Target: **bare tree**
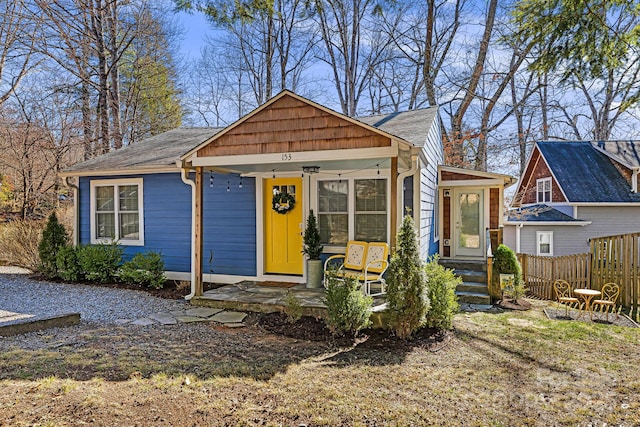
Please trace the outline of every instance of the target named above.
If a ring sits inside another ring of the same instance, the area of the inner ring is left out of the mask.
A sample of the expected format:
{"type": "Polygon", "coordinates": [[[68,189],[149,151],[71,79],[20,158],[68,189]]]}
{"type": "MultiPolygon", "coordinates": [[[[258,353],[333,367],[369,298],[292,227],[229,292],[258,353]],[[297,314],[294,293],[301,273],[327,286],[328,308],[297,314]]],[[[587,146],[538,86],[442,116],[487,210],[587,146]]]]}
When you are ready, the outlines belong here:
{"type": "Polygon", "coordinates": [[[324,47],[318,50],[318,57],[330,66],[334,84],[343,114],[351,116],[356,115],[361,96],[370,82],[374,71],[385,59],[387,48],[391,43],[391,39],[376,38],[376,33],[382,31],[376,16],[378,4],[371,0],[315,0],[312,4],[312,11],[318,26],[324,47]]]}
{"type": "Polygon", "coordinates": [[[60,180],[57,173],[78,159],[80,145],[81,121],[64,93],[56,93],[44,99],[38,92],[15,96],[0,109],[0,165],[13,179],[13,190],[20,214],[24,218],[39,214],[57,205],[60,186],[60,180]]]}
{"type": "Polygon", "coordinates": [[[0,107],[7,100],[16,89],[24,77],[39,64],[40,60],[34,60],[35,46],[37,42],[38,22],[31,19],[26,6],[24,0],[0,1],[0,107]]]}

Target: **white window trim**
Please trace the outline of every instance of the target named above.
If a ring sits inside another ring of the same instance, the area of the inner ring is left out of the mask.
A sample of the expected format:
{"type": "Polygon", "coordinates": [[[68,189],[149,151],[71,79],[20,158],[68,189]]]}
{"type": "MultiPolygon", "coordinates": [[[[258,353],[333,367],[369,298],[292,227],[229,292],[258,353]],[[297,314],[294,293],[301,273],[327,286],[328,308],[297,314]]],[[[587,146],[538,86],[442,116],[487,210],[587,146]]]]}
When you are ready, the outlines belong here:
{"type": "Polygon", "coordinates": [[[143,178],[132,178],[130,179],[94,180],[90,181],[90,240],[91,244],[107,244],[115,241],[123,245],[130,246],[144,246],[144,231],[143,192],[143,178]],[[114,201],[115,207],[114,214],[116,239],[96,238],[96,201],[95,199],[96,187],[109,186],[116,187],[125,185],[138,185],[138,204],[139,226],[139,239],[135,240],[125,239],[127,240],[119,240],[119,206],[118,193],[114,192],[114,201]]]}
{"type": "Polygon", "coordinates": [[[553,242],[554,241],[553,236],[553,231],[536,231],[536,255],[539,256],[553,256],[554,251],[553,242]],[[548,234],[550,237],[549,241],[550,239],[549,253],[541,253],[540,250],[540,236],[544,234],[548,234]]]}
{"type": "MultiPolygon", "coordinates": [[[[314,177],[312,183],[313,188],[312,201],[312,208],[316,214],[319,214],[318,205],[318,183],[322,181],[337,181],[342,180],[348,182],[348,203],[347,207],[348,223],[348,241],[354,240],[355,236],[355,180],[378,179],[386,179],[386,184],[387,210],[386,214],[387,220],[387,243],[389,243],[390,233],[390,223],[391,211],[390,207],[391,199],[391,182],[389,174],[381,171],[380,175],[363,174],[357,173],[347,177],[343,176],[338,176],[338,173],[327,173],[327,176],[314,177]]],[[[346,250],[346,245],[330,245],[324,244],[325,252],[332,253],[346,250]]]]}
{"type": "Polygon", "coordinates": [[[551,177],[547,177],[545,178],[541,178],[536,180],[536,202],[539,203],[548,203],[552,202],[553,198],[552,182],[552,178],[551,177]],[[548,201],[540,200],[539,197],[540,193],[541,193],[539,189],[541,184],[543,185],[543,189],[542,193],[544,196],[544,184],[549,181],[549,199],[548,201]]]}

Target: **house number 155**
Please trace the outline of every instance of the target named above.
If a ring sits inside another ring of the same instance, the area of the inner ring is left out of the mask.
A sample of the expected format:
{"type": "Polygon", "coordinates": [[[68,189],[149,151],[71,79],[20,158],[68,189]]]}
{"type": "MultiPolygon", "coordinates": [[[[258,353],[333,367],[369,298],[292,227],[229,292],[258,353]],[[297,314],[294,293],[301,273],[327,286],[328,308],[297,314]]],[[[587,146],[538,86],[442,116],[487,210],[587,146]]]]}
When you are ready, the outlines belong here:
{"type": "Polygon", "coordinates": [[[281,160],[284,161],[291,161],[292,159],[292,154],[290,153],[283,153],[281,156],[281,160]]]}

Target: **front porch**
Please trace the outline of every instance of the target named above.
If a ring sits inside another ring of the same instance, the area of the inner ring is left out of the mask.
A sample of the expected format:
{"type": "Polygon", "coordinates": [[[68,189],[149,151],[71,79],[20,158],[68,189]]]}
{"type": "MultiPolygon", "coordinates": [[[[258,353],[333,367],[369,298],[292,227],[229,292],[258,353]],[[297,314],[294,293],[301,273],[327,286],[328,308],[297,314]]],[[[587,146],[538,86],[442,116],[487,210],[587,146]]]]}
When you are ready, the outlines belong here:
{"type": "MultiPolygon", "coordinates": [[[[324,301],[325,288],[312,289],[306,288],[305,284],[280,284],[283,286],[277,286],[272,282],[243,281],[235,284],[226,285],[204,292],[202,296],[193,298],[189,301],[192,305],[235,310],[267,313],[278,312],[284,312],[288,307],[287,298],[289,294],[296,298],[302,307],[302,315],[322,318],[326,316],[327,309],[324,301]]],[[[384,296],[376,296],[374,300],[372,312],[382,312],[385,308],[384,296]]]]}

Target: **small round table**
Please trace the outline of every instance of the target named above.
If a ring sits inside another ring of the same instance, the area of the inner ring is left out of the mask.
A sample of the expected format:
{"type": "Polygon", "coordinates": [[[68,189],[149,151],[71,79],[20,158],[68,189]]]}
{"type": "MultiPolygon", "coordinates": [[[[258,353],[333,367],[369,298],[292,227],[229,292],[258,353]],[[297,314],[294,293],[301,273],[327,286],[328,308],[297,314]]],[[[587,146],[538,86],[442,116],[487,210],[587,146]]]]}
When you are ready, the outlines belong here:
{"type": "Polygon", "coordinates": [[[595,296],[601,296],[601,291],[590,289],[577,288],[579,289],[574,289],[573,293],[584,300],[584,307],[579,316],[577,317],[580,318],[585,312],[589,312],[590,319],[592,322],[592,315],[591,302],[595,296]]]}

